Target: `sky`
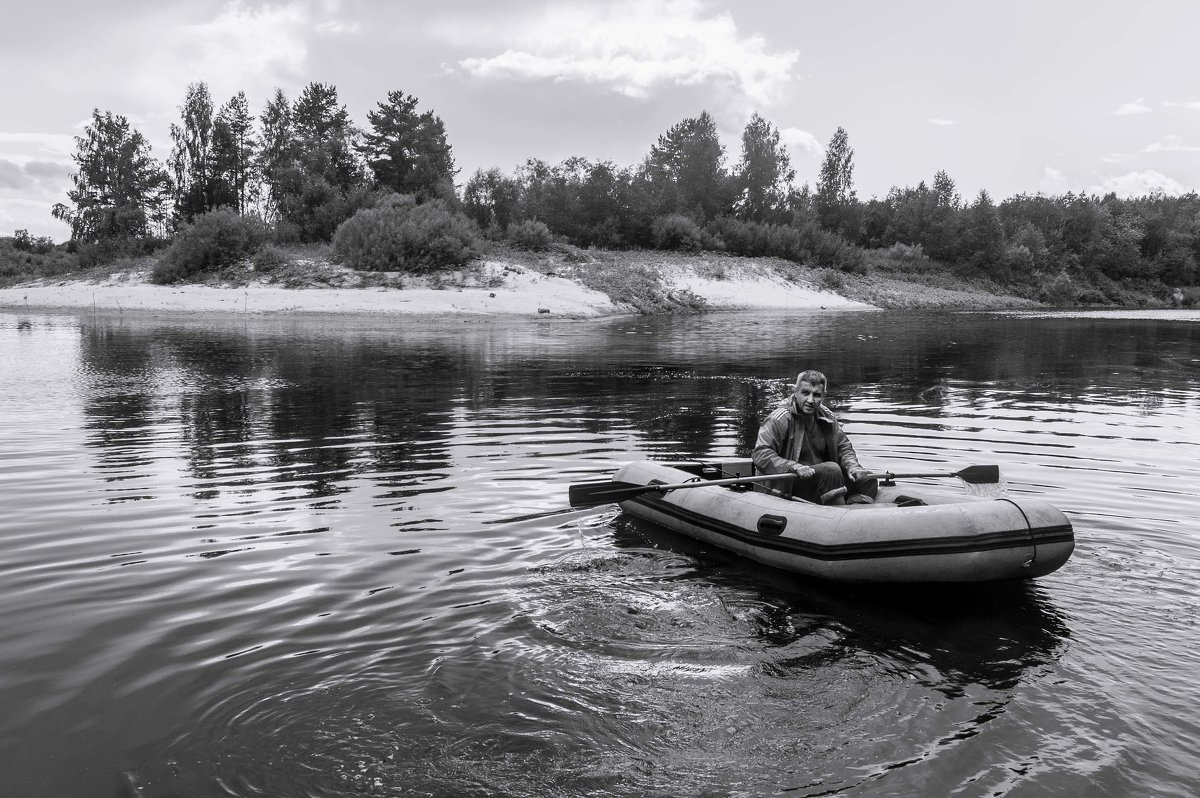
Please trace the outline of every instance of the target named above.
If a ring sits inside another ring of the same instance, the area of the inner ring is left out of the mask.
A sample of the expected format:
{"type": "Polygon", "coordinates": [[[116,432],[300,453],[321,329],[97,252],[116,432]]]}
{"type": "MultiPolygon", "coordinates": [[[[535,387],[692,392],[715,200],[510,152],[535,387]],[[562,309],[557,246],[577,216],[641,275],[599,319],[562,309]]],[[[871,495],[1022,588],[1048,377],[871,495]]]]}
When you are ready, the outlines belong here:
{"type": "Polygon", "coordinates": [[[707,110],[717,124],[730,168],[740,159],[740,134],[754,112],[775,125],[788,148],[798,185],[816,182],[825,147],[839,126],[846,130],[854,155],[854,187],[863,201],[947,172],[967,203],[985,189],[996,202],[1017,194],[1189,192],[1200,189],[1200,88],[1195,51],[1200,5],[1192,0],[819,0],[712,2],[705,0],[394,0],[188,0],[184,3],[63,1],[9,4],[0,13],[0,224],[0,236],[21,229],[61,241],[70,233],[49,211],[69,190],[76,142],[96,109],[126,116],[165,163],[189,83],[204,81],[218,106],[242,90],[256,116],[278,87],[293,101],[309,82],[332,84],[357,125],[393,90],[411,95],[443,120],[463,185],[477,169],[497,168],[510,175],[531,157],[555,164],[571,156],[635,167],[671,126],[707,110]]]}

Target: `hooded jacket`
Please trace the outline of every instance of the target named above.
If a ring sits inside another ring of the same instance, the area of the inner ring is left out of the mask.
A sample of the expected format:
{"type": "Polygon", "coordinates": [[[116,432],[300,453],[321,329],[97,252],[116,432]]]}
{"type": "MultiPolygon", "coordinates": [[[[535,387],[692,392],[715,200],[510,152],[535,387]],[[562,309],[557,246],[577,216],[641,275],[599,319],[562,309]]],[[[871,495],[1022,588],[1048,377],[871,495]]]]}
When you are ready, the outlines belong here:
{"type": "MultiPolygon", "coordinates": [[[[811,466],[817,463],[805,462],[805,433],[803,417],[793,395],[769,415],[760,428],[752,457],[757,471],[767,474],[785,473],[800,463],[811,466]]],[[[862,468],[850,442],[833,413],[822,405],[817,408],[814,421],[821,426],[825,445],[818,450],[822,462],[837,462],[847,474],[852,470],[862,468]]]]}

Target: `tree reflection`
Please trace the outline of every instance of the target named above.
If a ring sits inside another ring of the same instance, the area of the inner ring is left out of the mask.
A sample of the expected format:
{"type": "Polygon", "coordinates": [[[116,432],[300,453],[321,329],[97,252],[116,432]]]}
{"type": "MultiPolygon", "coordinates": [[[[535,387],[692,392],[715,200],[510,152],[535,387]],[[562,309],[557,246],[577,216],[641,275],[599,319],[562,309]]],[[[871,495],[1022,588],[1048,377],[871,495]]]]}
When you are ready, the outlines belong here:
{"type": "Polygon", "coordinates": [[[926,421],[1006,405],[1100,402],[1133,405],[1148,412],[1192,400],[1200,373],[1196,324],[973,314],[843,313],[715,316],[624,320],[560,327],[412,325],[379,331],[225,326],[212,327],[99,321],[80,327],[89,441],[114,479],[147,472],[154,446],[179,446],[198,499],[267,482],[304,497],[337,500],[352,479],[371,472],[392,500],[429,490],[452,468],[456,418],[520,427],[553,415],[559,427],[577,430],[591,446],[630,445],[629,458],[690,459],[749,454],[762,419],[788,394],[797,369],[812,366],[829,374],[831,407],[846,418],[866,411],[926,421]]]}

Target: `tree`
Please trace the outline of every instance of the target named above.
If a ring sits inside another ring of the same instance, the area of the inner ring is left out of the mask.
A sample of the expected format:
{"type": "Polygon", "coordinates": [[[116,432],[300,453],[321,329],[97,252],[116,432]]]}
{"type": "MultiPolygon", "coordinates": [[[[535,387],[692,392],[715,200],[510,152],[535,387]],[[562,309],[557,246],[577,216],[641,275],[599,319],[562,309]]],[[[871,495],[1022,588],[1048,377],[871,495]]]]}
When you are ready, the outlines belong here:
{"type": "Polygon", "coordinates": [[[530,159],[517,170],[517,178],[521,185],[521,218],[527,220],[539,220],[546,224],[552,232],[578,242],[583,232],[580,222],[581,212],[581,189],[592,167],[588,159],[574,155],[553,167],[538,159],[530,159]]]}
{"type": "Polygon", "coordinates": [[[857,200],[853,185],[853,159],[854,151],[850,148],[846,131],[839,126],[828,145],[816,187],[815,200],[818,222],[824,228],[853,240],[858,238],[857,200]]]}
{"type": "Polygon", "coordinates": [[[74,188],[67,192],[73,208],[59,202],[52,210],[53,216],[71,225],[73,241],[90,243],[119,239],[133,240],[146,238],[164,231],[171,184],[166,171],[151,155],[150,145],[139,132],[131,128],[127,118],[107,111],[103,114],[94,108],[91,122],[83,136],[75,138],[77,151],[72,157],[79,169],[71,178],[74,188]]]}
{"type": "Polygon", "coordinates": [[[437,197],[448,199],[447,193],[453,195],[453,177],[457,172],[442,120],[430,111],[417,113],[418,98],[397,91],[390,91],[386,103],[378,103],[378,109],[367,114],[371,129],[364,134],[363,143],[359,150],[373,174],[377,184],[401,194],[412,194],[420,200],[437,197]]]}
{"type": "Polygon", "coordinates": [[[256,157],[256,168],[261,175],[266,190],[263,217],[272,221],[278,214],[285,171],[291,169],[295,162],[295,147],[293,134],[291,105],[283,91],[277,87],[274,94],[267,103],[259,119],[262,135],[261,147],[256,157]]]}
{"type": "Polygon", "coordinates": [[[255,171],[255,154],[258,143],[253,130],[253,122],[245,94],[240,91],[218,111],[214,124],[213,155],[213,176],[222,194],[216,198],[218,205],[231,205],[239,214],[246,215],[256,188],[255,171]]]}
{"type": "Polygon", "coordinates": [[[961,240],[960,223],[961,198],[958,194],[954,182],[945,171],[939,170],[934,177],[931,196],[932,204],[927,222],[927,228],[920,242],[924,250],[930,257],[947,262],[956,260],[959,253],[961,240]]]}
{"type": "Polygon", "coordinates": [[[305,87],[293,106],[291,120],[295,155],[302,169],[309,175],[321,177],[334,187],[344,191],[361,183],[361,169],[355,157],[358,132],[352,124],[345,106],[339,106],[337,90],[331,85],[314,82],[305,87]]]}
{"type": "Polygon", "coordinates": [[[697,117],[685,119],[668,130],[651,149],[642,167],[651,201],[651,214],[656,215],[679,213],[692,216],[699,224],[726,212],[724,195],[728,177],[723,167],[724,149],[719,141],[715,123],[706,110],[697,117]]]}
{"type": "Polygon", "coordinates": [[[972,206],[968,209],[965,233],[965,248],[968,259],[976,266],[987,269],[992,269],[999,263],[1004,251],[1004,230],[997,210],[986,190],[981,190],[972,206]]]}
{"type": "Polygon", "coordinates": [[[269,171],[263,172],[270,188],[277,229],[285,236],[294,236],[303,241],[329,241],[338,226],[367,201],[367,192],[363,185],[363,173],[355,155],[358,132],[351,123],[345,107],[339,104],[336,89],[330,85],[310,83],[292,106],[289,119],[284,117],[278,107],[279,93],[270,107],[271,123],[278,128],[267,133],[264,123],[264,160],[269,171]],[[284,121],[290,135],[286,142],[274,140],[284,131],[284,121]]]}
{"type": "Polygon", "coordinates": [[[628,169],[620,169],[610,161],[591,164],[578,191],[582,230],[578,243],[583,246],[597,246],[612,248],[627,246],[631,236],[631,175],[628,169]]]}
{"type": "Polygon", "coordinates": [[[174,144],[168,163],[174,180],[176,216],[184,222],[215,208],[212,154],[213,126],[213,106],[207,83],[197,82],[188,85],[184,103],[180,108],[182,125],[170,124],[170,136],[174,144]]]}
{"type": "Polygon", "coordinates": [[[493,168],[486,171],[477,169],[465,186],[463,192],[463,212],[477,224],[488,235],[495,238],[501,237],[510,224],[516,220],[517,209],[521,191],[520,185],[516,179],[504,176],[499,169],[493,168]]]}
{"type": "Polygon", "coordinates": [[[768,222],[780,219],[786,214],[786,202],[795,172],[791,169],[789,156],[782,144],[779,132],[771,123],[755,113],[743,131],[741,160],[736,170],[735,183],[737,190],[735,212],[738,217],[748,221],[768,222]]]}

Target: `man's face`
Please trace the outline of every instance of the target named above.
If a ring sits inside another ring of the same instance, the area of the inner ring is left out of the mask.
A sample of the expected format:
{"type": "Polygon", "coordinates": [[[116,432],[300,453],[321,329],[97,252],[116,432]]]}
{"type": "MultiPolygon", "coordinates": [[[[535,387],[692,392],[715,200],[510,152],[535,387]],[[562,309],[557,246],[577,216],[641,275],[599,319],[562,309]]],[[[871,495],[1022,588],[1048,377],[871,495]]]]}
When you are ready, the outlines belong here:
{"type": "Polygon", "coordinates": [[[806,381],[801,381],[795,389],[794,394],[797,404],[803,414],[808,415],[814,414],[823,401],[824,397],[824,387],[819,385],[815,386],[806,381]]]}

